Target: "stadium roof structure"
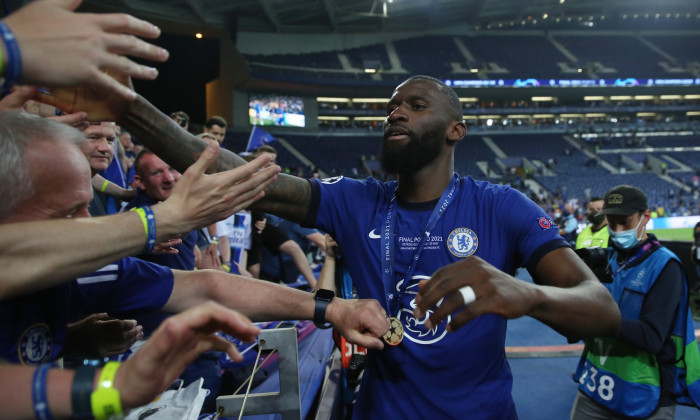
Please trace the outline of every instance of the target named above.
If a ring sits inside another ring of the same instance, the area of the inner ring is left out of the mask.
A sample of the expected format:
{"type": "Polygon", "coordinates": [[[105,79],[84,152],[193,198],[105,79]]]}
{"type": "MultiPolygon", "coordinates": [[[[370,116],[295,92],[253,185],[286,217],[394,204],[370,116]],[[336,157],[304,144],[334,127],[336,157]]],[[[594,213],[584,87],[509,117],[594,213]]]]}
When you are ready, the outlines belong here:
{"type": "Polygon", "coordinates": [[[285,33],[354,33],[433,30],[445,27],[464,26],[468,29],[543,27],[562,25],[591,27],[592,20],[599,26],[616,29],[617,25],[636,20],[639,24],[666,21],[669,29],[688,28],[700,28],[700,3],[696,0],[436,0],[118,0],[85,0],[80,10],[121,11],[157,23],[167,31],[175,32],[200,28],[206,28],[224,33],[246,32],[285,33]]]}

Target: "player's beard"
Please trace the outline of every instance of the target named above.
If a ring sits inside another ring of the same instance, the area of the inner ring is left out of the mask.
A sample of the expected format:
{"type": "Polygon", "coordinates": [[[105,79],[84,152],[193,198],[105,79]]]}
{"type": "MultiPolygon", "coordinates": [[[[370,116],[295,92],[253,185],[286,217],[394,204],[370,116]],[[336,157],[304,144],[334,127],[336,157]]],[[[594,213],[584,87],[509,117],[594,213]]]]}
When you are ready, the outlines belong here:
{"type": "Polygon", "coordinates": [[[437,127],[417,138],[411,130],[407,134],[409,140],[405,143],[389,142],[384,138],[381,159],[383,169],[389,173],[402,174],[411,174],[415,173],[433,161],[440,154],[444,135],[444,127],[437,127]]]}

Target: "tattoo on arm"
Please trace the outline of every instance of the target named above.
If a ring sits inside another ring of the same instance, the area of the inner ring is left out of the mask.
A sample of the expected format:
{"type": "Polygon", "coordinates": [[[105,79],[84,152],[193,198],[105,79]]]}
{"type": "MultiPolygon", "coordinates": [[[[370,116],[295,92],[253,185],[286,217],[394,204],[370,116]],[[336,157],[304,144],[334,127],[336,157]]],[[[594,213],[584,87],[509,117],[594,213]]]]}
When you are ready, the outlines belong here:
{"type": "MultiPolygon", "coordinates": [[[[199,158],[207,143],[203,140],[189,133],[139,95],[136,100],[132,102],[127,112],[118,122],[134,135],[150,150],[180,172],[184,172],[187,168],[199,158]]],[[[304,220],[310,204],[311,189],[307,180],[301,178],[280,174],[275,182],[270,185],[265,191],[265,197],[253,205],[253,209],[277,215],[298,223],[304,220]]],[[[216,161],[210,167],[207,172],[214,173],[225,171],[241,166],[247,162],[228,150],[221,148],[216,161]]]]}
{"type": "Polygon", "coordinates": [[[279,174],[276,181],[271,184],[265,191],[265,197],[254,204],[254,209],[277,215],[291,221],[298,223],[304,222],[311,202],[311,187],[306,179],[283,174],[279,174]]]}
{"type": "MultiPolygon", "coordinates": [[[[134,135],[150,150],[180,172],[184,172],[200,155],[206,146],[205,142],[189,133],[164,114],[159,111],[143,97],[139,96],[132,102],[127,112],[118,122],[134,135]]],[[[212,165],[209,172],[217,172],[216,168],[212,165]]]]}

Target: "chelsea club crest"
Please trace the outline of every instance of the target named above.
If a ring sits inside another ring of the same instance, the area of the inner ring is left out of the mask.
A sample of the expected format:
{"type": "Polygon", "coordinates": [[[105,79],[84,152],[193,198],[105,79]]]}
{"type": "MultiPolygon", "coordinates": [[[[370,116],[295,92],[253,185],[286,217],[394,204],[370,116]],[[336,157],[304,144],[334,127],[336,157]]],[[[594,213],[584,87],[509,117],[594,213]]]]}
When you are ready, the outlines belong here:
{"type": "Polygon", "coordinates": [[[20,338],[18,351],[20,362],[25,365],[34,365],[47,362],[50,358],[53,346],[52,334],[47,324],[35,324],[26,329],[20,338]]]}
{"type": "Polygon", "coordinates": [[[478,249],[478,238],[475,232],[468,228],[457,228],[450,233],[447,239],[447,246],[450,252],[457,257],[464,258],[472,255],[478,249]]]}

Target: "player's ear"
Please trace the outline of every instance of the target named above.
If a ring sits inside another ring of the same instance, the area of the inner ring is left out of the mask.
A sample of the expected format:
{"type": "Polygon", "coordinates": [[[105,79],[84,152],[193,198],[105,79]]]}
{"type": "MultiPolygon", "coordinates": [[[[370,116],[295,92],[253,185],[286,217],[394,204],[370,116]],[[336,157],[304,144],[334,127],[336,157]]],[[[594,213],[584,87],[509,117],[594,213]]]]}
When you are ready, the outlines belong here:
{"type": "Polygon", "coordinates": [[[451,123],[448,129],[447,136],[448,140],[456,142],[462,140],[466,134],[466,124],[462,121],[458,121],[451,123]]]}

